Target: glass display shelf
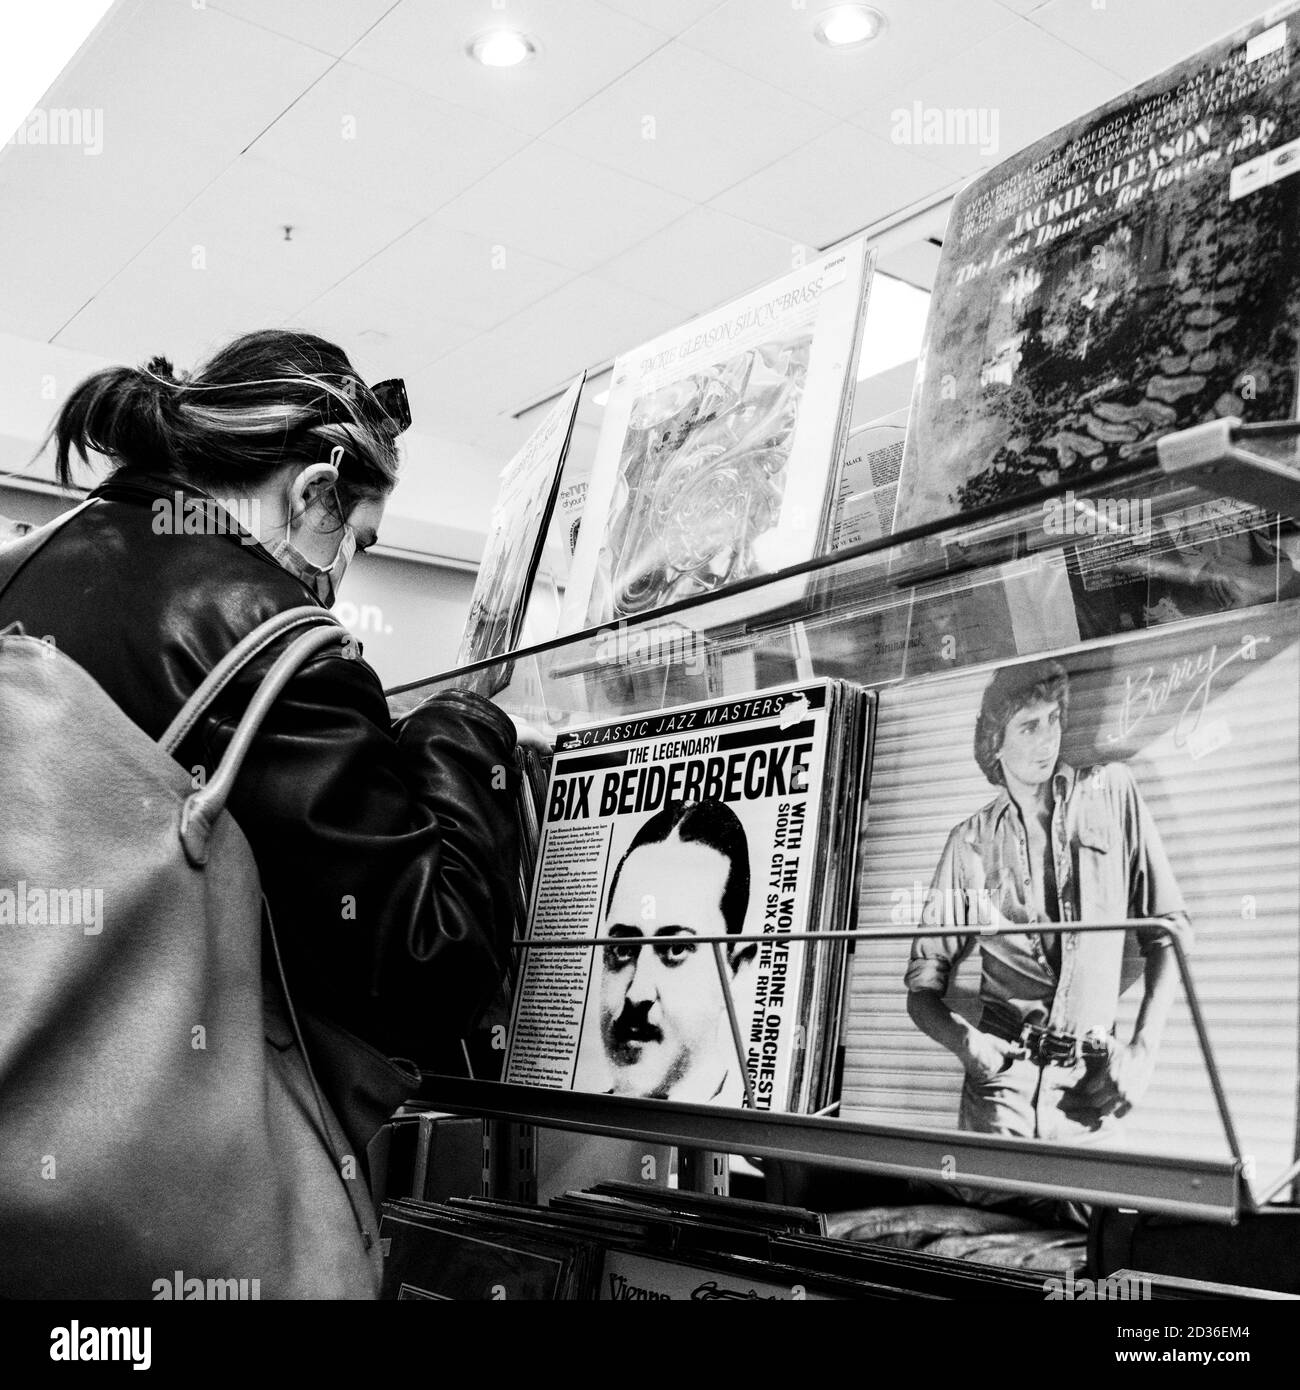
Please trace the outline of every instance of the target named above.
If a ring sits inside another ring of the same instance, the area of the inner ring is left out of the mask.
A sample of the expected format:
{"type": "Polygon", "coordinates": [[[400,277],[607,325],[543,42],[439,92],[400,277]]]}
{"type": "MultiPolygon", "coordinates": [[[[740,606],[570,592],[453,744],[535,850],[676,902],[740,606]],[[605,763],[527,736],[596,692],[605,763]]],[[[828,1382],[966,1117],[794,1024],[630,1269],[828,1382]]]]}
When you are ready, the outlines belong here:
{"type": "MultiPolygon", "coordinates": [[[[1101,476],[1050,478],[1014,505],[983,508],[808,561],[790,569],[564,636],[387,692],[395,718],[444,689],[475,689],[550,738],[570,727],[826,677],[849,679],[902,705],[931,678],[1066,652],[1095,650],[1129,634],[1187,640],[1226,615],[1286,626],[1300,605],[1300,481],[1300,425],[1218,421],[1167,437],[1101,476]]],[[[1212,930],[1206,949],[1179,959],[1185,1001],[1182,1041],[1166,1045],[1168,1072],[1201,1078],[1203,1142],[1161,1152],[1009,1137],[874,1118],[796,1115],[535,1088],[467,1078],[426,1076],[420,1097],[437,1108],[510,1122],[985,1189],[1232,1222],[1261,1203],[1289,1198],[1296,1176],[1296,1112],[1251,1079],[1252,1003],[1236,1005],[1233,981],[1219,964],[1233,948],[1212,930]],[[1211,981],[1205,1018],[1196,1004],[1197,984],[1207,972],[1211,981]],[[1256,1134],[1267,1132],[1270,1161],[1255,1165],[1256,1134]],[[1246,1119],[1240,1136],[1231,1114],[1244,1087],[1246,1119]],[[1224,1034],[1222,1078],[1213,1047],[1224,1034]]],[[[1300,917],[1291,910],[1298,891],[1290,880],[1262,887],[1284,902],[1290,931],[1284,958],[1259,965],[1288,983],[1300,972],[1300,917]]],[[[855,932],[859,949],[885,950],[914,931],[855,932]]],[[[1293,861],[1300,852],[1300,831],[1280,829],[1293,861]]],[[[1296,799],[1295,768],[1281,768],[1288,802],[1296,799]]],[[[1287,1075],[1297,1070],[1297,1039],[1292,1018],[1287,1075]]],[[[1287,676],[1288,696],[1300,701],[1300,683],[1287,676]]]]}
{"type": "Polygon", "coordinates": [[[991,505],[862,544],[645,613],[597,625],[387,691],[395,719],[441,690],[464,688],[490,694],[500,706],[550,736],[571,725],[818,677],[844,677],[874,690],[916,676],[1051,650],[1161,622],[1269,602],[1300,592],[1300,430],[1300,422],[1242,425],[1231,418],[1171,435],[1102,475],[1052,480],[1008,507],[991,505]],[[1125,591],[1144,587],[1162,592],[1148,611],[1125,591]],[[1207,537],[1221,553],[1206,562],[1207,537]]]}

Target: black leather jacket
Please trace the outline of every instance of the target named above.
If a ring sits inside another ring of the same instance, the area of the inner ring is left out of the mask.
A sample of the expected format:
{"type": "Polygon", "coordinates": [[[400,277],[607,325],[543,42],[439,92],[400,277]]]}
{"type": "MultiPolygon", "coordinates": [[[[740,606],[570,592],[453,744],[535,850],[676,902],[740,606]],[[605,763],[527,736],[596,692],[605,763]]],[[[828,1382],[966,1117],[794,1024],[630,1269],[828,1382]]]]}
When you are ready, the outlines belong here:
{"type": "MultiPolygon", "coordinates": [[[[229,806],[255,854],[296,1000],[385,1050],[438,1070],[456,1065],[460,1038],[489,1002],[509,955],[512,876],[518,876],[513,724],[495,705],[465,692],[439,695],[394,727],[376,672],[363,661],[328,652],[308,663],[283,693],[251,748],[229,806]]],[[[157,739],[206,674],[245,634],[278,612],[317,600],[248,536],[154,534],[154,501],[195,491],[177,477],[122,470],[91,494],[102,499],[57,532],[0,593],[0,628],[16,620],[82,666],[138,725],[157,739]]],[[[179,751],[182,765],[213,771],[252,691],[283,642],[226,692],[179,751]]]]}

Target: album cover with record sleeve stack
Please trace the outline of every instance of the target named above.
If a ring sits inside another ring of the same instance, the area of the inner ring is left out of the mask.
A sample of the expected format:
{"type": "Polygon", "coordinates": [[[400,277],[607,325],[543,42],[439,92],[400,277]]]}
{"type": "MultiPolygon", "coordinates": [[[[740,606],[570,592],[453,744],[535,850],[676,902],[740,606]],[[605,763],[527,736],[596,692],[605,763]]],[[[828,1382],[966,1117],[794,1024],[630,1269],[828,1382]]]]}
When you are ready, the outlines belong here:
{"type": "Polygon", "coordinates": [[[535,1086],[767,1110],[815,1111],[828,1105],[836,1086],[840,1013],[846,955],[843,941],[812,949],[798,934],[853,926],[857,845],[874,698],[844,681],[819,680],[566,730],[557,741],[547,790],[528,929],[507,1048],[504,1081],[535,1086]]]}

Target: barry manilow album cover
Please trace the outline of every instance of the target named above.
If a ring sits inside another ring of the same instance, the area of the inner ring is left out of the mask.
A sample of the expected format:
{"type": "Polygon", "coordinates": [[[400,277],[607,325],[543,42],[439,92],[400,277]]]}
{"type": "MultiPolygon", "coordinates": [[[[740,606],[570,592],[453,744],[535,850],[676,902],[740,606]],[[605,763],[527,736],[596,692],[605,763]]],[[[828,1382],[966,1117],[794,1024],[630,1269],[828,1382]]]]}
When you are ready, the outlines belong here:
{"type": "Polygon", "coordinates": [[[1297,327],[1300,322],[1300,96],[1300,10],[1292,5],[1263,17],[1086,116],[1029,146],[966,186],[954,204],[934,286],[900,479],[894,528],[902,529],[1018,496],[1035,487],[1102,472],[1168,432],[1224,415],[1253,420],[1294,418],[1297,399],[1297,327]]]}
{"type": "Polygon", "coordinates": [[[1295,926],[1300,907],[1300,604],[1272,605],[919,680],[880,692],[868,823],[863,834],[859,927],[901,930],[900,940],[861,942],[853,958],[841,1113],[859,1119],[1192,1157],[1227,1158],[1228,1146],[1183,985],[1165,938],[1148,928],[1106,933],[1069,930],[1070,925],[1157,918],[1178,933],[1241,1143],[1261,1182],[1284,1173],[1295,1157],[1300,946],[1295,926]]]}
{"type": "Polygon", "coordinates": [[[558,740],[547,794],[528,936],[544,946],[525,953],[508,1042],[505,1081],[554,1088],[732,1106],[785,1110],[815,1107],[822,1099],[830,1071],[813,1052],[836,1032],[819,1024],[837,1005],[843,979],[816,965],[796,934],[814,929],[851,892],[860,779],[870,698],[841,682],[818,682],[567,731],[558,740]],[[545,947],[546,941],[610,938],[592,949],[545,947]],[[722,936],[717,948],[694,938],[722,936]],[[849,887],[833,891],[837,872],[849,887]]]}
{"type": "Polygon", "coordinates": [[[617,359],[564,604],[565,632],[633,618],[673,602],[808,559],[826,545],[837,471],[847,433],[857,359],[875,253],[858,240],[617,359]]]}

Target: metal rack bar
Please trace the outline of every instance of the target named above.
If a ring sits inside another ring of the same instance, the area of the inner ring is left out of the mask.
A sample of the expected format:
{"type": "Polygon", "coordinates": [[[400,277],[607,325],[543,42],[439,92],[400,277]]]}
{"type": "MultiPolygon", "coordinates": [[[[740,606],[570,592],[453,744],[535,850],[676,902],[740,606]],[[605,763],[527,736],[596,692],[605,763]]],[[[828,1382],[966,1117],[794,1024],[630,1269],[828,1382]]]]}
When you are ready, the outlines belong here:
{"type": "Polygon", "coordinates": [[[421,1098],[449,1112],[482,1115],[522,1123],[715,1152],[737,1153],[880,1174],[1146,1210],[1230,1224],[1237,1220],[1242,1207],[1239,1165],[1235,1160],[1183,1159],[951,1131],[932,1131],[822,1117],[780,1114],[563,1091],[544,1091],[534,1087],[445,1077],[427,1077],[421,1098]]]}
{"type": "MultiPolygon", "coordinates": [[[[1116,919],[1110,922],[1035,923],[1030,927],[1016,923],[1003,927],[970,926],[957,929],[950,927],[909,927],[769,933],[703,933],[689,937],[690,944],[700,944],[777,941],[812,941],[823,944],[838,941],[901,940],[958,935],[992,937],[1008,935],[1078,933],[1140,929],[1157,930],[1166,935],[1172,935],[1170,924],[1164,919],[1116,919]]],[[[652,944],[649,940],[642,943],[624,936],[597,935],[586,937],[557,937],[542,939],[512,938],[511,946],[520,949],[587,949],[607,945],[652,944]]]]}
{"type": "MultiPolygon", "coordinates": [[[[1185,953],[1169,921],[1155,917],[1104,922],[1032,924],[1035,934],[1143,930],[1158,931],[1171,944],[1231,1158],[1219,1161],[1182,1159],[961,1132],[872,1124],[833,1117],[777,1114],[757,1110],[748,1074],[735,1004],[722,957],[723,947],[742,941],[812,941],[895,941],[951,935],[951,927],[898,927],[819,932],[699,934],[690,940],[713,950],[746,1093],[745,1110],[548,1090],[516,1085],[427,1077],[431,1101],[448,1109],[494,1115],[527,1123],[677,1145],[695,1152],[686,1157],[688,1180],[712,1182],[700,1165],[717,1167],[717,1153],[735,1152],[1013,1192],[1095,1202],[1228,1222],[1236,1221],[1242,1209],[1264,1199],[1252,1194],[1236,1128],[1185,953]],[[457,1100],[464,1086],[478,1087],[473,1100],[457,1100]]],[[[627,947],[628,937],[595,936],[513,940],[517,950],[592,949],[611,944],[627,947]]],[[[990,937],[1025,934],[1023,924],[971,928],[971,935],[990,937]]]]}

